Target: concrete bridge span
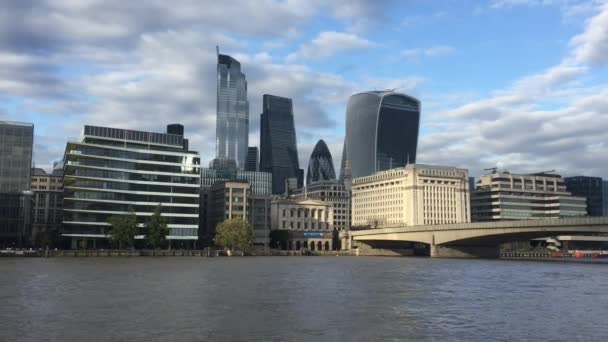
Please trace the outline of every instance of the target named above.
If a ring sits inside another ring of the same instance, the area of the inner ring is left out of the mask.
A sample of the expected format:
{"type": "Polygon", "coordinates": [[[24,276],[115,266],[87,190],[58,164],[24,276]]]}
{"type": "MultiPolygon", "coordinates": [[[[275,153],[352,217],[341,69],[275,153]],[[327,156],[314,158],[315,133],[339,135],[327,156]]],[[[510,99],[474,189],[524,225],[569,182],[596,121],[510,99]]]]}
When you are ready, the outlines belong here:
{"type": "Polygon", "coordinates": [[[415,242],[429,244],[431,257],[458,257],[462,258],[473,257],[499,257],[499,244],[515,241],[530,240],[536,238],[558,235],[584,235],[602,233],[608,233],[608,217],[581,217],[575,218],[536,220],[506,221],[420,226],[391,227],[354,231],[350,231],[351,238],[355,244],[371,247],[388,242],[415,242]]]}

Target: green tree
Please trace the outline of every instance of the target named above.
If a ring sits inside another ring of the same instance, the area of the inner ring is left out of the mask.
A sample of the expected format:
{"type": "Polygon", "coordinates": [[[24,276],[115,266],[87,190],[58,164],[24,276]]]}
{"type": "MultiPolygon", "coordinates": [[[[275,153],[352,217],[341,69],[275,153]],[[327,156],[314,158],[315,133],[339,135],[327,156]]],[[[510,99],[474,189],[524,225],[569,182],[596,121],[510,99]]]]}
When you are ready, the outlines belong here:
{"type": "Polygon", "coordinates": [[[253,241],[253,230],[247,221],[242,219],[229,219],[217,225],[216,229],[215,242],[216,245],[232,250],[240,250],[244,252],[251,252],[253,241]]]}
{"type": "Polygon", "coordinates": [[[165,217],[161,216],[161,205],[159,204],[156,208],[147,225],[147,232],[146,239],[148,244],[154,249],[161,247],[166,241],[166,235],[170,232],[167,226],[167,222],[165,217]]]}
{"type": "Polygon", "coordinates": [[[124,215],[116,215],[109,218],[109,222],[111,226],[110,233],[111,239],[114,245],[118,245],[118,249],[122,249],[124,243],[125,244],[130,247],[132,247],[134,243],[134,238],[137,231],[137,221],[135,213],[133,209],[130,209],[128,214],[124,215]]]}

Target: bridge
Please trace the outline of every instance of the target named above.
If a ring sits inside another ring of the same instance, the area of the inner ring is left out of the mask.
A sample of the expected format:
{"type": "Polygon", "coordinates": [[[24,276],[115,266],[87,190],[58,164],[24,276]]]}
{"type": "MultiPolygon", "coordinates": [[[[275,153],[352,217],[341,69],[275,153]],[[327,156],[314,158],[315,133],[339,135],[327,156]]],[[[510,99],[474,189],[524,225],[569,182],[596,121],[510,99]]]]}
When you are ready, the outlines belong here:
{"type": "Polygon", "coordinates": [[[585,235],[603,233],[608,233],[608,217],[579,217],[577,218],[506,221],[435,225],[392,227],[352,231],[349,232],[352,244],[364,249],[383,248],[394,248],[401,242],[423,243],[430,245],[430,257],[469,258],[499,258],[499,245],[505,243],[559,235],[585,235]]]}

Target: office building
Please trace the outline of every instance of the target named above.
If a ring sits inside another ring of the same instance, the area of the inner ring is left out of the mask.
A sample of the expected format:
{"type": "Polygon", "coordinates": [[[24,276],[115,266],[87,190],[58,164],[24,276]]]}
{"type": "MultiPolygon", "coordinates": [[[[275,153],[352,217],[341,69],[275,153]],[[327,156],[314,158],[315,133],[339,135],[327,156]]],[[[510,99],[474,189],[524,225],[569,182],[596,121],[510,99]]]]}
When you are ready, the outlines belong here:
{"type": "Polygon", "coordinates": [[[321,138],[317,143],[310,157],[307,175],[306,176],[306,184],[309,185],[316,182],[330,181],[335,180],[336,176],[335,174],[332,156],[325,142],[321,138]]]}
{"type": "MultiPolygon", "coordinates": [[[[354,178],[365,177],[379,171],[392,169],[415,163],[420,119],[420,101],[410,96],[390,91],[372,91],[352,95],[348,101],[346,113],[346,135],[345,139],[346,153],[350,174],[354,178]]],[[[346,162],[342,162],[342,168],[346,167],[346,162]]],[[[345,174],[345,170],[341,170],[341,175],[345,174]]]]}
{"type": "Polygon", "coordinates": [[[586,198],[587,210],[587,216],[603,216],[604,208],[603,181],[601,177],[575,176],[577,177],[568,177],[564,179],[566,186],[566,190],[573,194],[572,195],[586,198]]]}
{"type": "Polygon", "coordinates": [[[247,158],[245,167],[245,171],[259,171],[259,155],[258,148],[256,147],[249,147],[248,150],[247,158]]]}
{"type": "Polygon", "coordinates": [[[333,223],[333,209],[331,204],[326,202],[306,198],[304,199],[274,199],[271,203],[271,229],[275,231],[279,230],[287,232],[285,241],[281,242],[283,249],[294,250],[307,249],[321,251],[328,251],[334,249],[335,233],[333,223]]]}
{"type": "Polygon", "coordinates": [[[289,178],[295,178],[297,183],[296,189],[303,187],[303,171],[299,167],[299,162],[298,157],[292,100],[288,98],[265,94],[263,97],[263,112],[261,116],[260,149],[260,171],[272,173],[272,194],[286,194],[286,180],[289,178]]]}
{"type": "Polygon", "coordinates": [[[30,243],[33,200],[32,192],[30,191],[34,124],[4,121],[0,121],[0,247],[11,247],[24,246],[30,243]]]}
{"type": "Polygon", "coordinates": [[[450,167],[415,164],[410,164],[405,167],[377,172],[369,176],[353,179],[352,188],[352,226],[375,228],[441,224],[462,223],[470,222],[468,179],[468,170],[450,167]]]}
{"type": "Polygon", "coordinates": [[[252,194],[250,185],[247,181],[239,180],[230,180],[216,183],[207,190],[207,205],[205,209],[207,214],[207,222],[201,235],[201,239],[205,245],[213,246],[213,239],[215,235],[217,225],[228,219],[242,219],[249,222],[253,230],[254,239],[253,242],[254,247],[263,248],[268,246],[269,239],[270,219],[270,196],[264,195],[252,194]]]}
{"type": "Polygon", "coordinates": [[[477,181],[475,190],[471,196],[471,211],[473,221],[518,220],[586,216],[586,198],[575,196],[567,191],[565,181],[561,176],[543,173],[533,174],[514,174],[506,172],[500,172],[483,175],[477,181]]]}
{"type": "Polygon", "coordinates": [[[145,237],[145,225],[159,204],[163,215],[167,220],[169,231],[167,238],[173,247],[195,247],[198,235],[200,176],[200,157],[198,153],[184,149],[184,136],[176,134],[147,132],[86,125],[78,141],[68,141],[64,157],[64,201],[63,236],[70,240],[72,248],[104,247],[108,245],[109,218],[115,215],[125,215],[131,208],[135,211],[139,228],[138,239],[145,237]]]}
{"type": "Polygon", "coordinates": [[[31,185],[31,190],[33,194],[33,210],[32,237],[39,247],[41,242],[49,243],[49,239],[53,238],[59,234],[61,229],[63,212],[62,208],[63,194],[63,168],[60,166],[49,173],[39,167],[32,170],[31,185]]]}
{"type": "Polygon", "coordinates": [[[245,75],[241,70],[241,65],[237,60],[227,55],[219,54],[218,48],[217,81],[217,109],[216,132],[216,159],[223,160],[234,160],[238,169],[244,169],[247,155],[249,128],[249,103],[247,99],[247,83],[245,75]]]}
{"type": "Polygon", "coordinates": [[[608,216],[608,181],[604,180],[603,183],[603,216],[608,216]]]}
{"type": "Polygon", "coordinates": [[[247,181],[250,185],[252,194],[261,195],[270,195],[272,191],[272,174],[267,172],[236,170],[233,172],[225,172],[225,170],[218,170],[206,168],[201,168],[201,188],[209,188],[215,184],[230,181],[247,181]]]}
{"type": "Polygon", "coordinates": [[[333,209],[333,215],[334,227],[339,231],[340,231],[350,228],[351,222],[351,200],[350,193],[342,182],[335,180],[331,181],[319,182],[307,185],[303,188],[293,191],[291,197],[297,199],[303,199],[307,198],[322,201],[331,204],[333,209]]]}

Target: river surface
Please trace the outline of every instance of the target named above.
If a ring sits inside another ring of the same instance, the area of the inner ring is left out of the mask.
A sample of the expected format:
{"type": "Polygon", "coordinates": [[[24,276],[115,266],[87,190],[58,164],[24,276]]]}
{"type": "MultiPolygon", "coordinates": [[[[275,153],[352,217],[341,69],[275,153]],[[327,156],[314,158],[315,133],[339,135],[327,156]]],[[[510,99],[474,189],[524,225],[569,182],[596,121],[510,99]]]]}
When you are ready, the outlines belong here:
{"type": "Polygon", "coordinates": [[[608,341],[608,264],[490,260],[459,260],[418,258],[342,257],[269,257],[227,258],[147,257],[125,258],[0,258],[0,341],[372,341],[608,341]]]}

